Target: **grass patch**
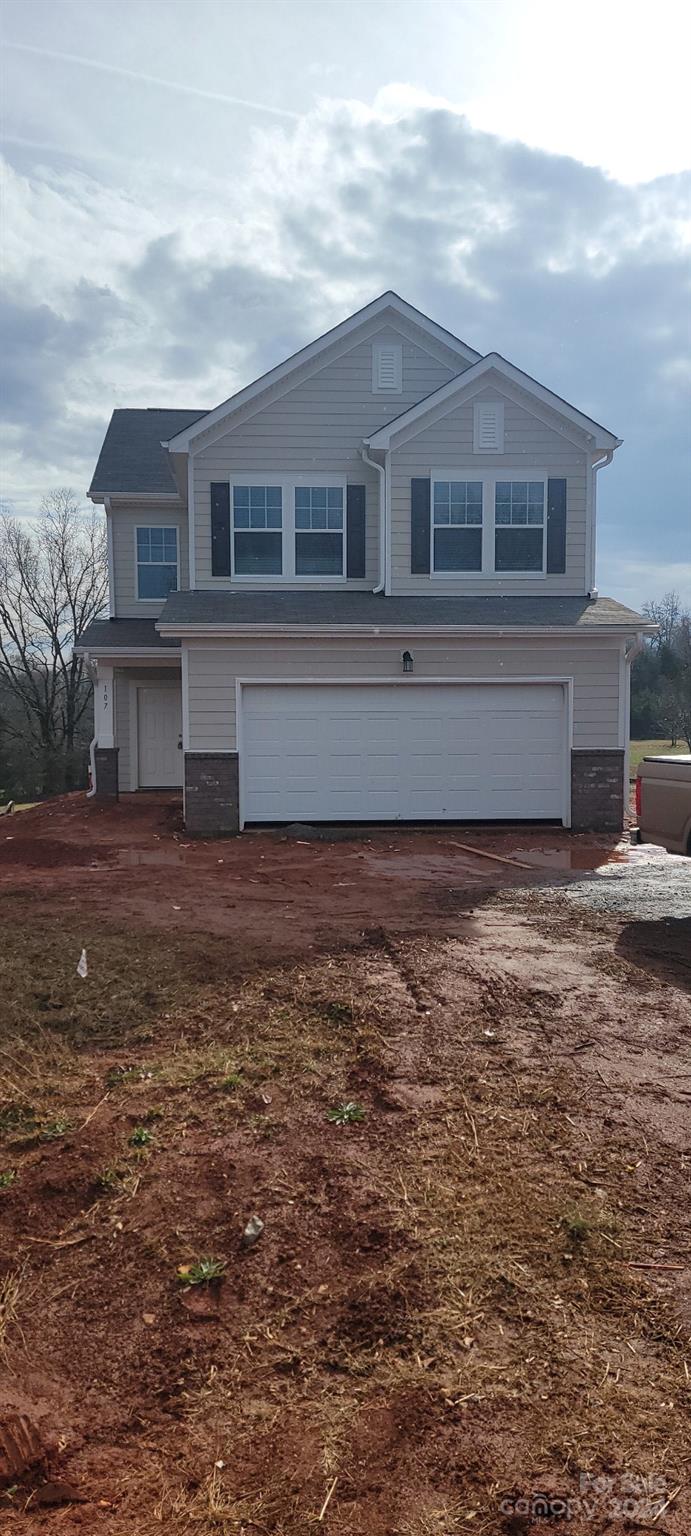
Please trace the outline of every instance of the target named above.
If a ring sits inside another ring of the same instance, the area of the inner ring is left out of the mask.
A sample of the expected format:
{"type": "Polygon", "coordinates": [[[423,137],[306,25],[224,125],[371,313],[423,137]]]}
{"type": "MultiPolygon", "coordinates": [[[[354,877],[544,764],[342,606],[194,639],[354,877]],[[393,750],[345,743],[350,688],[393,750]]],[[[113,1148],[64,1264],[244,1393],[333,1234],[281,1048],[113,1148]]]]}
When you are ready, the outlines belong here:
{"type": "Polygon", "coordinates": [[[339,1126],[344,1126],[363,1122],[365,1118],[365,1112],[362,1106],[353,1101],[347,1101],[339,1104],[327,1112],[327,1121],[339,1126]]]}
{"type": "Polygon", "coordinates": [[[242,1075],[236,1072],[226,1073],[219,1083],[220,1090],[227,1093],[235,1093],[242,1084],[242,1075]]]}
{"type": "Polygon", "coordinates": [[[40,1141],[47,1141],[58,1140],[68,1133],[73,1127],[73,1121],[63,1115],[52,1120],[47,1121],[41,1124],[38,1131],[38,1137],[40,1141]]]}
{"type": "Polygon", "coordinates": [[[145,1148],[153,1144],[154,1136],[151,1130],[142,1125],[138,1125],[134,1129],[129,1138],[129,1145],[138,1149],[145,1148]]]}
{"type": "Polygon", "coordinates": [[[221,1278],[225,1274],[226,1264],[224,1260],[210,1256],[206,1256],[194,1261],[177,1266],[177,1275],[179,1280],[183,1285],[191,1287],[206,1284],[221,1278]]]}
{"type": "MultiPolygon", "coordinates": [[[[37,923],[24,896],[5,899],[0,944],[0,994],[3,998],[2,1034],[6,1040],[37,1041],[48,1034],[74,1047],[113,1048],[151,1039],[154,1025],[174,1007],[192,1006],[199,992],[202,968],[214,979],[222,975],[227,983],[229,967],[220,945],[209,941],[206,952],[201,944],[144,930],[131,931],[101,926],[93,930],[88,922],[44,916],[37,923]],[[85,982],[76,975],[76,965],[83,946],[88,951],[89,975],[85,982]]],[[[121,1070],[125,1081],[139,1070],[138,1056],[121,1070]]]]}
{"type": "Polygon", "coordinates": [[[688,750],[687,743],[679,742],[673,747],[667,739],[650,739],[648,740],[631,740],[629,748],[629,775],[631,780],[636,778],[639,766],[643,758],[650,755],[672,755],[686,754],[688,750]]]}

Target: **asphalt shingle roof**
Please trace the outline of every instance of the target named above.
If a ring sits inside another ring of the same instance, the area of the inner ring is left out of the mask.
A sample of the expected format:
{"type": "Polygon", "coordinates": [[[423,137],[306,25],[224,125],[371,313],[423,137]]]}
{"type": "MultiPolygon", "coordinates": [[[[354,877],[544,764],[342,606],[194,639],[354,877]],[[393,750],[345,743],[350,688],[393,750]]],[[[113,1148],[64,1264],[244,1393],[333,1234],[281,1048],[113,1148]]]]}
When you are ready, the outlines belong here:
{"type": "Polygon", "coordinates": [[[178,492],[168,453],[161,445],[209,412],[200,409],[192,410],[150,408],[146,409],[116,409],[112,414],[88,494],[170,494],[178,492]]]}
{"type": "Polygon", "coordinates": [[[642,616],[610,598],[518,596],[441,597],[387,596],[365,591],[227,591],[170,593],[158,622],[182,627],[200,625],[258,625],[371,626],[377,628],[437,625],[493,627],[572,627],[579,630],[600,627],[642,627],[647,622],[642,616]]]}
{"type": "Polygon", "coordinates": [[[154,619],[123,619],[106,619],[92,621],[78,638],[75,643],[77,647],[97,652],[117,649],[130,650],[150,649],[179,651],[181,645],[177,640],[163,637],[157,632],[154,619]]]}

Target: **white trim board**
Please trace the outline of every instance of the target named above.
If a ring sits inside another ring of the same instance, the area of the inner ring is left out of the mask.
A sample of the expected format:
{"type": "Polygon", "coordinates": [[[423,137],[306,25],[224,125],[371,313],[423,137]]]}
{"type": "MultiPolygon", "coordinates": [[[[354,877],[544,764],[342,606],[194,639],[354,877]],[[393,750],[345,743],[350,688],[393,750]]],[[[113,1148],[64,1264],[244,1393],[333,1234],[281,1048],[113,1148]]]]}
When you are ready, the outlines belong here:
{"type": "Polygon", "coordinates": [[[481,642],[485,639],[501,639],[508,642],[511,638],[566,639],[599,643],[608,636],[617,641],[622,635],[654,634],[657,627],[638,623],[576,626],[501,625],[487,626],[439,625],[418,625],[412,623],[387,626],[366,625],[270,624],[265,623],[192,625],[156,625],[162,636],[175,636],[183,642],[201,640],[213,643],[217,640],[239,638],[272,638],[279,636],[317,640],[335,640],[358,638],[381,640],[401,638],[471,638],[481,642]]]}
{"type": "Polygon", "coordinates": [[[269,676],[235,677],[236,749],[238,760],[239,804],[239,826],[242,831],[246,825],[243,813],[244,791],[244,771],[242,689],[256,686],[285,687],[301,686],[331,688],[338,687],[366,688],[371,686],[384,687],[420,688],[432,685],[448,687],[467,686],[473,687],[492,686],[506,687],[531,685],[558,686],[564,690],[564,717],[565,733],[563,779],[563,806],[562,825],[569,828],[571,822],[571,753],[573,749],[574,700],[574,678],[570,676],[518,675],[509,677],[418,676],[403,674],[393,677],[308,677],[292,678],[269,676]]]}
{"type": "Polygon", "coordinates": [[[88,498],[94,503],[104,504],[108,501],[114,504],[125,503],[132,504],[147,503],[170,503],[178,508],[183,506],[181,498],[177,492],[141,492],[134,490],[124,492],[102,491],[90,490],[87,494],[88,498]]]}
{"type": "Polygon", "coordinates": [[[109,617],[114,620],[117,615],[116,610],[115,567],[113,524],[110,503],[110,498],[105,498],[105,504],[107,548],[109,617]]]}
{"type": "Polygon", "coordinates": [[[136,663],[140,661],[147,666],[151,664],[151,658],[155,658],[157,663],[166,666],[174,665],[179,667],[181,655],[181,649],[140,648],[132,649],[123,647],[119,648],[75,646],[75,653],[83,656],[105,661],[112,665],[121,659],[125,659],[129,663],[136,663]]]}
{"type": "Polygon", "coordinates": [[[443,414],[447,414],[458,402],[458,396],[467,391],[474,393],[482,384],[487,373],[494,371],[529,395],[550,408],[554,413],[578,428],[593,439],[593,447],[614,450],[623,441],[505,359],[500,354],[493,352],[474,363],[463,372],[388,424],[371,434],[365,441],[370,449],[388,449],[394,437],[402,441],[423,429],[417,424],[441,405],[447,408],[443,414]]]}

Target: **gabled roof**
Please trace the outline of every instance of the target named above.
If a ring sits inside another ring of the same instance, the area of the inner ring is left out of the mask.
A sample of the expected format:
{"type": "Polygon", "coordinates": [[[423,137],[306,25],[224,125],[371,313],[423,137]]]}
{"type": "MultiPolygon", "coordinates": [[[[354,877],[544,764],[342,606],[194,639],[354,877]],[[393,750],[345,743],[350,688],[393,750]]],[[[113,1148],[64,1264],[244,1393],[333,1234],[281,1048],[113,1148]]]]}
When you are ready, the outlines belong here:
{"type": "Polygon", "coordinates": [[[498,354],[493,352],[481,358],[459,375],[448,382],[365,439],[370,448],[385,449],[390,446],[392,438],[400,435],[403,439],[423,430],[426,415],[446,405],[449,412],[454,407],[461,392],[472,392],[482,385],[486,374],[494,371],[570,423],[594,438],[593,448],[611,450],[620,446],[622,440],[498,354]]]}
{"type": "Polygon", "coordinates": [[[164,409],[151,408],[147,409],[115,409],[111,418],[88,493],[92,499],[98,500],[108,495],[177,495],[177,489],[168,452],[162,446],[162,441],[188,427],[208,413],[201,410],[164,409]]]}
{"type": "Polygon", "coordinates": [[[317,359],[330,347],[349,336],[368,321],[389,310],[408,320],[459,357],[464,365],[482,358],[480,354],[404,300],[393,291],[387,291],[361,309],[209,412],[205,418],[169,437],[168,450],[185,452],[196,437],[213,427],[307,363],[317,359]]]}

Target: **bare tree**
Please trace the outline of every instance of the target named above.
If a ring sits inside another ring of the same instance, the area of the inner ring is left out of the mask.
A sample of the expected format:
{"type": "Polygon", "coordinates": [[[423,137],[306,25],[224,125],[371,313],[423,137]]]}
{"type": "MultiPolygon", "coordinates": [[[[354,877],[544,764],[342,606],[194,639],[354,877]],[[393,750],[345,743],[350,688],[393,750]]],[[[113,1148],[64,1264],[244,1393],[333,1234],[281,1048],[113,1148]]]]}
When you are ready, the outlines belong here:
{"type": "Polygon", "coordinates": [[[665,594],[660,600],[652,600],[644,605],[643,612],[650,620],[659,626],[658,634],[652,638],[653,649],[660,650],[668,649],[673,645],[676,632],[682,617],[681,601],[678,593],[671,591],[665,594]]]}
{"type": "Polygon", "coordinates": [[[21,737],[39,758],[42,792],[72,787],[79,728],[89,704],[90,689],[82,658],[74,654],[74,641],[91,620],[103,612],[107,593],[107,548],[104,521],[94,513],[82,511],[73,492],[65,487],[52,490],[43,500],[38,520],[24,523],[5,513],[0,517],[0,684],[4,693],[20,707],[13,724],[3,723],[16,739],[21,737]]]}

